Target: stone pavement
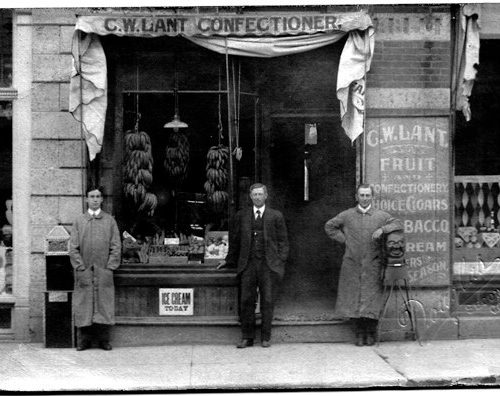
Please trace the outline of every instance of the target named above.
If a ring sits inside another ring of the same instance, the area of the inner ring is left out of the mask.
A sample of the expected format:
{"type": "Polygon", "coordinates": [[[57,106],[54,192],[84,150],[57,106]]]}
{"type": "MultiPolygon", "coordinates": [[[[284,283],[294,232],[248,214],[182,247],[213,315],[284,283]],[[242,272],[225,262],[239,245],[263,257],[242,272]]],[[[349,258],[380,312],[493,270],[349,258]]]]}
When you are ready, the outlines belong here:
{"type": "Polygon", "coordinates": [[[286,389],[301,390],[310,389],[395,388],[446,387],[462,385],[482,385],[486,387],[496,387],[500,385],[500,339],[481,340],[424,341],[421,346],[415,342],[388,342],[372,347],[359,347],[349,344],[306,343],[286,344],[273,344],[271,348],[264,349],[258,344],[252,348],[237,349],[232,345],[169,345],[153,347],[120,347],[108,352],[94,349],[78,352],[74,349],[58,348],[48,349],[39,344],[0,343],[0,392],[19,391],[39,392],[44,391],[126,391],[225,390],[267,390],[286,389]]]}

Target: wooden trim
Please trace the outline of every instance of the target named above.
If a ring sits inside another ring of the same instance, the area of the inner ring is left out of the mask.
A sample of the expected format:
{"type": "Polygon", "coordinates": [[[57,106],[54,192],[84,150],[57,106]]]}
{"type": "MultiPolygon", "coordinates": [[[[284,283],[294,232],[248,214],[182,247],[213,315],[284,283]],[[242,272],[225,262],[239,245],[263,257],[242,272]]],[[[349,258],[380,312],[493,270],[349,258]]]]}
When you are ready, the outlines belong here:
{"type": "Polygon", "coordinates": [[[114,278],[116,287],[131,286],[178,286],[182,285],[197,286],[221,286],[236,287],[239,283],[235,272],[227,270],[204,269],[195,269],[186,267],[180,268],[169,268],[158,266],[151,266],[132,269],[129,267],[121,267],[115,271],[114,278]]]}
{"type": "Polygon", "coordinates": [[[5,305],[14,305],[16,301],[15,297],[12,295],[7,295],[3,296],[0,296],[0,306],[5,305]]]}
{"type": "Polygon", "coordinates": [[[12,88],[8,87],[10,88],[0,88],[0,101],[11,101],[17,99],[18,95],[18,93],[17,89],[12,88]]]}
{"type": "Polygon", "coordinates": [[[190,325],[197,326],[201,325],[206,326],[216,326],[221,325],[238,326],[239,322],[237,316],[203,316],[181,317],[168,317],[164,316],[160,317],[122,317],[118,316],[114,318],[117,325],[156,325],[183,326],[190,325]]]}
{"type": "Polygon", "coordinates": [[[454,182],[457,183],[500,183],[500,175],[460,175],[454,177],[454,182]]]}
{"type": "Polygon", "coordinates": [[[500,274],[496,273],[491,275],[485,274],[480,275],[478,274],[466,274],[460,275],[454,274],[452,277],[452,287],[456,292],[458,287],[461,290],[470,292],[472,291],[491,290],[495,290],[500,288],[500,274]]]}
{"type": "Polygon", "coordinates": [[[330,112],[326,111],[312,111],[310,112],[302,112],[298,113],[290,112],[283,112],[270,114],[270,119],[285,118],[302,118],[306,119],[317,118],[324,118],[339,119],[340,121],[340,116],[337,112],[333,111],[330,112]]]}
{"type": "Polygon", "coordinates": [[[449,117],[450,113],[450,108],[413,109],[406,108],[402,109],[367,109],[367,118],[394,117],[394,118],[415,117],[449,117]]]}

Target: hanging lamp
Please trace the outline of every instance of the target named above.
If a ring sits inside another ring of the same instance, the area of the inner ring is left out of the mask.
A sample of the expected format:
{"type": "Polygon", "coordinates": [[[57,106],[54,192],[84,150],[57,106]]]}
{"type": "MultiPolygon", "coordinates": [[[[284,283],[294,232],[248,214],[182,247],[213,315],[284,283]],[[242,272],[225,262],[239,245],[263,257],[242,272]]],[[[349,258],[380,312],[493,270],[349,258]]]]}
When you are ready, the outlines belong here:
{"type": "Polygon", "coordinates": [[[178,96],[178,85],[177,70],[175,70],[175,77],[174,98],[175,107],[174,110],[174,115],[172,121],[169,122],[164,125],[164,128],[174,128],[172,129],[177,130],[180,128],[187,128],[188,124],[182,121],[181,120],[179,115],[178,96]]]}

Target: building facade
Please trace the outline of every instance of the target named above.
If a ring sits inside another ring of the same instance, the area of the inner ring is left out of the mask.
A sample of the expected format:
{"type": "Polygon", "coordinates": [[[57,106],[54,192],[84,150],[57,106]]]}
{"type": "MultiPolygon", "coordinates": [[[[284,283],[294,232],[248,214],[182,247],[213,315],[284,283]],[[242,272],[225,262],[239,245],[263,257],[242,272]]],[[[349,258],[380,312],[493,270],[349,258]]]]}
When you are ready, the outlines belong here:
{"type": "MultiPolygon", "coordinates": [[[[0,101],[2,134],[11,147],[12,166],[2,160],[1,180],[6,180],[1,198],[12,203],[12,213],[3,220],[3,290],[0,294],[0,335],[4,340],[43,341],[47,274],[46,237],[57,224],[68,228],[85,206],[82,193],[88,183],[97,182],[106,188],[105,208],[117,218],[120,228],[136,237],[167,238],[190,248],[185,255],[153,244],[148,261],[128,252],[115,276],[117,299],[114,339],[119,344],[141,344],[193,340],[220,343],[238,335],[237,282],[233,269],[216,270],[212,261],[198,257],[194,249],[209,230],[222,240],[234,211],[248,203],[246,191],[252,182],[261,181],[269,185],[271,204],[285,213],[291,241],[291,254],[275,316],[276,338],[285,341],[345,341],[352,338],[348,324],[333,317],[342,249],[327,239],[322,227],[329,218],[354,204],[355,187],[362,181],[374,185],[377,206],[402,219],[406,237],[407,278],[412,287],[410,304],[422,339],[496,337],[498,325],[498,288],[500,165],[496,153],[495,116],[498,61],[495,54],[499,32],[496,22],[500,7],[482,4],[471,10],[456,5],[273,7],[150,9],[2,9],[3,36],[12,38],[10,50],[2,45],[0,101]],[[126,133],[146,131],[153,165],[143,193],[155,195],[154,213],[143,214],[126,188],[130,155],[126,133]],[[241,160],[234,155],[227,159],[222,198],[215,202],[207,198],[206,154],[220,144],[242,149],[241,160]],[[276,38],[318,40],[332,41],[280,56],[259,53],[266,40],[279,47],[276,38]],[[169,312],[161,298],[177,291],[191,311],[188,315],[169,312]],[[458,109],[464,102],[461,89],[475,77],[468,122],[458,109]],[[86,132],[103,131],[102,150],[90,161],[96,145],[86,145],[86,132]],[[189,125],[176,136],[167,125],[174,113],[189,125]],[[479,72],[471,78],[464,70],[475,62],[480,37],[479,72]],[[78,122],[96,108],[99,122],[78,122]],[[84,68],[90,64],[98,78],[85,80],[84,68]],[[360,63],[352,54],[367,54],[360,63]],[[182,162],[173,161],[174,151],[182,162]]],[[[411,336],[410,321],[401,301],[392,296],[382,324],[383,339],[403,339],[411,336]]]]}

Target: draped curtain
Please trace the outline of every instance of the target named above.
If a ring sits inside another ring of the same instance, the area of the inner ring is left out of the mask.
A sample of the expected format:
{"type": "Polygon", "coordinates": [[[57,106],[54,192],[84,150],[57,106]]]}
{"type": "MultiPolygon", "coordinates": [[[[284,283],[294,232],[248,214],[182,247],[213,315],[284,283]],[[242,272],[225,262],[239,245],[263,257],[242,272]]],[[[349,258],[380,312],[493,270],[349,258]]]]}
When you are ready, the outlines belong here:
{"type": "Polygon", "coordinates": [[[459,64],[456,93],[456,109],[464,114],[466,121],[470,121],[471,117],[471,112],[469,98],[471,94],[479,63],[479,53],[480,41],[479,26],[480,4],[470,4],[461,6],[459,20],[458,54],[459,64]]]}
{"type": "MultiPolygon", "coordinates": [[[[365,79],[370,67],[374,46],[374,29],[370,26],[362,30],[342,31],[338,30],[305,35],[261,37],[186,36],[185,38],[203,47],[222,54],[265,58],[295,54],[319,48],[336,42],[347,34],[347,40],[341,54],[337,82],[337,96],[339,100],[342,125],[348,137],[353,141],[363,132],[364,124],[365,79]]],[[[88,148],[91,162],[102,147],[107,101],[107,75],[105,54],[97,34],[93,33],[86,33],[76,30],[73,40],[73,67],[70,84],[70,111],[82,125],[88,148]]]]}

